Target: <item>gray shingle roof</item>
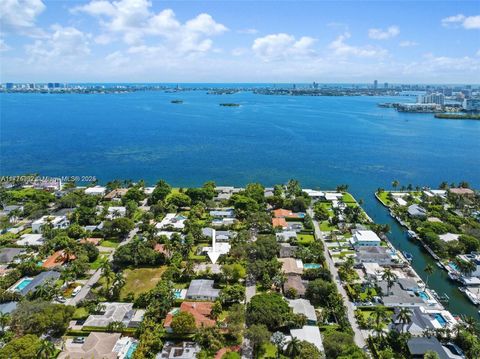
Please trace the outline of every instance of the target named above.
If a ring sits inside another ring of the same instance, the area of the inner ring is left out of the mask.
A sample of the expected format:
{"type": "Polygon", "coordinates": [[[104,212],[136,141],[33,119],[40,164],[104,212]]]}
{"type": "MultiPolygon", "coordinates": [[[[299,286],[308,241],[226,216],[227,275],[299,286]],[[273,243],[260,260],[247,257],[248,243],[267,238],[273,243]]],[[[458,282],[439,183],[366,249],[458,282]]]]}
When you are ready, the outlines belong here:
{"type": "Polygon", "coordinates": [[[23,295],[25,295],[33,291],[39,286],[43,284],[48,280],[51,279],[55,281],[56,280],[60,277],[60,273],[55,271],[47,271],[39,274],[35,277],[33,279],[28,285],[19,292],[23,295]]]}

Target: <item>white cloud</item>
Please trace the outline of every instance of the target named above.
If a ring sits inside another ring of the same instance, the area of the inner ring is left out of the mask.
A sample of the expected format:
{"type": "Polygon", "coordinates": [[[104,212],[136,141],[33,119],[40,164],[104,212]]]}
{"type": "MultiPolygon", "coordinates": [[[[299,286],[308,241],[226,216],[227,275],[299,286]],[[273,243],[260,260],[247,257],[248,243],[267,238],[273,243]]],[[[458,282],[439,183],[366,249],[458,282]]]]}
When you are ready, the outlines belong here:
{"type": "Polygon", "coordinates": [[[480,15],[472,16],[466,16],[462,14],[457,14],[459,15],[450,16],[441,20],[442,25],[445,27],[460,27],[460,26],[466,29],[480,29],[480,15]]]}
{"type": "Polygon", "coordinates": [[[135,48],[145,46],[143,42],[146,36],[162,38],[162,42],[153,46],[151,50],[155,51],[160,48],[168,49],[175,52],[179,55],[187,55],[191,53],[206,52],[213,49],[213,42],[210,37],[224,33],[228,30],[226,26],[217,22],[208,14],[202,13],[182,24],[171,9],[166,9],[156,14],[150,11],[152,3],[146,0],[122,0],[116,1],[94,0],[85,5],[73,8],[72,13],[85,13],[99,18],[100,24],[105,33],[96,37],[97,43],[106,43],[111,41],[116,37],[121,36],[124,42],[135,48]]]}
{"type": "Polygon", "coordinates": [[[11,47],[7,45],[3,39],[0,39],[0,52],[4,52],[7,51],[11,49],[11,47]]]}
{"type": "Polygon", "coordinates": [[[391,26],[386,29],[386,30],[375,28],[369,29],[368,34],[371,39],[379,40],[383,40],[391,38],[397,36],[400,32],[400,30],[398,26],[391,26]]]}
{"type": "Polygon", "coordinates": [[[413,47],[418,45],[418,43],[414,41],[406,40],[402,41],[399,44],[400,47],[413,47]]]}
{"type": "Polygon", "coordinates": [[[247,53],[248,51],[248,49],[244,48],[235,48],[231,51],[231,55],[236,57],[241,56],[247,53]]]}
{"type": "Polygon", "coordinates": [[[245,29],[242,29],[237,31],[237,33],[241,34],[254,35],[258,33],[259,31],[257,29],[253,28],[249,28],[245,29]]]}
{"type": "Polygon", "coordinates": [[[44,11],[46,7],[41,0],[2,0],[0,3],[0,22],[2,31],[7,32],[13,32],[30,36],[42,36],[42,31],[36,27],[36,18],[44,11]]]}
{"type": "Polygon", "coordinates": [[[26,46],[26,51],[29,56],[30,62],[38,61],[43,62],[48,61],[53,59],[63,61],[79,60],[83,56],[87,55],[91,52],[88,46],[88,35],[73,27],[63,27],[59,25],[55,25],[51,27],[53,31],[46,39],[37,40],[32,44],[26,46]]]}
{"type": "Polygon", "coordinates": [[[316,40],[313,38],[305,36],[297,40],[291,35],[283,33],[271,34],[254,40],[252,47],[252,49],[256,55],[266,61],[278,60],[283,59],[310,56],[314,54],[312,47],[316,40]]]}
{"type": "Polygon", "coordinates": [[[345,39],[346,40],[352,36],[348,33],[344,33],[336,38],[334,41],[330,43],[329,48],[332,50],[334,55],[342,57],[352,56],[363,57],[382,57],[386,55],[387,51],[381,48],[369,46],[355,46],[345,43],[345,39]]]}

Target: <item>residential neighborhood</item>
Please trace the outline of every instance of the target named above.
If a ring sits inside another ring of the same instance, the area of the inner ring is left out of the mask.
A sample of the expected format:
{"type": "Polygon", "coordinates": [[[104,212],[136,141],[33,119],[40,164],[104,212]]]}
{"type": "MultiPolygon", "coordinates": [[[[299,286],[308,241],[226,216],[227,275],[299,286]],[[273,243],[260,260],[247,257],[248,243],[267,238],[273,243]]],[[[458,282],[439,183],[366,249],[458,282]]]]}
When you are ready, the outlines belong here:
{"type": "MultiPolygon", "coordinates": [[[[0,358],[219,358],[418,358],[437,353],[439,358],[478,358],[480,346],[474,321],[451,314],[439,297],[415,271],[407,257],[390,243],[388,226],[374,223],[344,184],[334,190],[302,189],[297,180],[267,188],[257,182],[241,187],[218,186],[211,181],[198,188],[176,188],[161,179],[152,189],[143,182],[111,181],[101,186],[96,183],[80,186],[70,181],[58,187],[34,188],[28,183],[17,183],[0,188],[0,202],[3,207],[0,259],[0,358]]],[[[410,216],[422,218],[434,215],[417,207],[407,210],[410,216]]],[[[480,259],[473,253],[464,253],[461,260],[479,263],[480,259]]],[[[464,282],[479,274],[476,266],[464,282]]],[[[461,196],[476,197],[462,190],[461,196]]]]}

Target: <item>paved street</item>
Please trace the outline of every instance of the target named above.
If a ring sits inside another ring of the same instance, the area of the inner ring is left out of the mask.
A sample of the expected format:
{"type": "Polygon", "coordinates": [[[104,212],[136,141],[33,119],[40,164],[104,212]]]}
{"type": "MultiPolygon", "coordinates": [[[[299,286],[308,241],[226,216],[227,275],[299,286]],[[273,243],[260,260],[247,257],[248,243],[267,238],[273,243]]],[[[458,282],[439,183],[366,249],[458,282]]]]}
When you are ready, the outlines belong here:
{"type": "MultiPolygon", "coordinates": [[[[88,280],[77,295],[74,297],[68,298],[65,304],[67,305],[71,305],[75,306],[86,297],[92,287],[97,283],[101,276],[101,269],[98,269],[88,280]]],[[[128,243],[134,238],[138,231],[136,226],[128,235],[126,239],[119,244],[119,247],[128,243]]],[[[115,251],[112,250],[108,258],[109,262],[113,260],[113,255],[115,251]]]]}
{"type": "MultiPolygon", "coordinates": [[[[315,231],[316,238],[321,239],[324,245],[325,256],[328,266],[333,278],[339,292],[343,296],[344,303],[347,309],[347,313],[348,319],[351,324],[352,328],[354,332],[354,337],[355,343],[358,347],[363,348],[367,345],[364,337],[359,327],[354,314],[354,310],[353,306],[350,301],[345,290],[342,285],[336,268],[332,259],[329,254],[328,249],[324,240],[323,234],[320,230],[319,223],[315,220],[313,220],[315,231]]],[[[313,210],[309,209],[308,212],[311,217],[314,218],[313,210]]]]}

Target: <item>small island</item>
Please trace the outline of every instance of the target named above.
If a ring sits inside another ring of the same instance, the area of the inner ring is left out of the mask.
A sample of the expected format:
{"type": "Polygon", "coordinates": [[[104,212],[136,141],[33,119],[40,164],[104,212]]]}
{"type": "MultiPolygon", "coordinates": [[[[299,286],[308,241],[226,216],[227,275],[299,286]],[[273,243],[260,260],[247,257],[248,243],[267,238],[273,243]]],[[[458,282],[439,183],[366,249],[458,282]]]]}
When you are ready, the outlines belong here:
{"type": "Polygon", "coordinates": [[[238,107],[241,105],[237,103],[221,103],[218,105],[226,107],[238,107]]]}
{"type": "Polygon", "coordinates": [[[434,114],[435,118],[444,119],[465,120],[480,120],[480,114],[478,113],[438,113],[434,114]]]}
{"type": "Polygon", "coordinates": [[[177,99],[173,100],[171,100],[171,103],[174,104],[183,104],[183,100],[177,99]]]}

